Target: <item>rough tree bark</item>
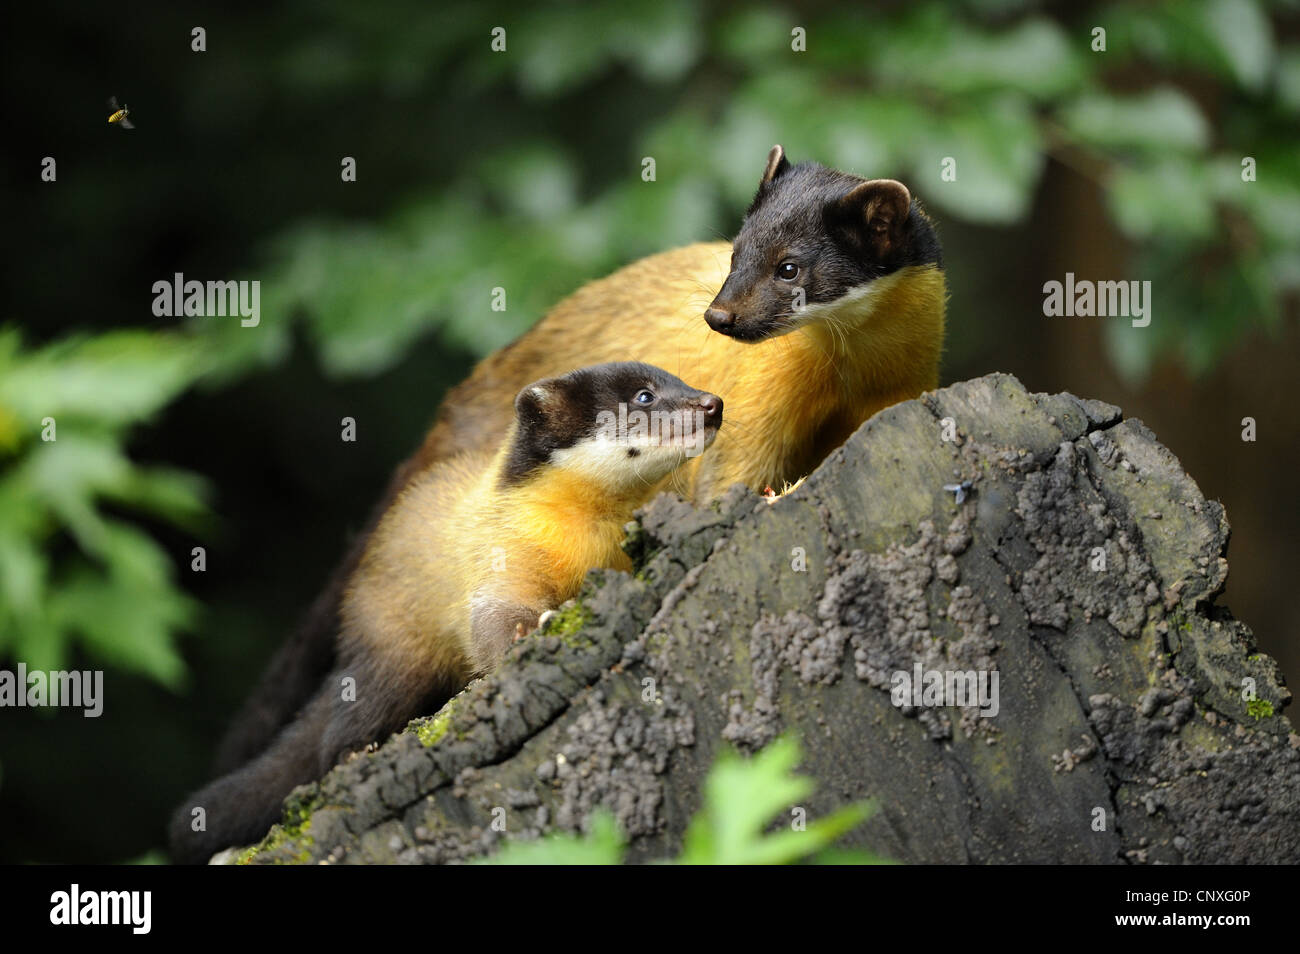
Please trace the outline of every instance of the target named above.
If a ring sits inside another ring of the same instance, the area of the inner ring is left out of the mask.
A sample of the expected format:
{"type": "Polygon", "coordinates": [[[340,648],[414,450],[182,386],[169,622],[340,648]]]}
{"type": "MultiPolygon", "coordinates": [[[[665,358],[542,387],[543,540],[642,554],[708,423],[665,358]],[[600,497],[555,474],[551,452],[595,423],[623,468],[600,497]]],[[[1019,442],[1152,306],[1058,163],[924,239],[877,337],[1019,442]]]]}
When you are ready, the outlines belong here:
{"type": "Polygon", "coordinates": [[[631,840],[631,861],[672,855],[700,801],[700,784],[724,740],[749,751],[791,728],[804,740],[803,769],[818,782],[809,815],[870,795],[878,813],[844,841],[906,862],[1300,862],[1300,740],[1280,711],[1291,698],[1272,659],[1255,653],[1250,631],[1214,602],[1226,579],[1227,521],[1147,428],[1112,406],[1068,395],[1030,395],[1012,376],[990,375],[905,402],[874,417],[795,491],[772,503],[735,489],[720,503],[701,512],[665,495],[645,509],[629,538],[638,574],[594,573],[578,603],[517,647],[499,672],[472,685],[443,710],[291,795],[284,820],[246,860],[257,862],[451,862],[492,853],[502,839],[579,829],[593,806],[608,805],[631,840]],[[898,708],[890,699],[892,674],[925,670],[998,671],[1000,710],[984,719],[976,707],[898,708]],[[506,820],[507,834],[492,830],[493,811],[506,820]],[[968,494],[943,490],[966,480],[968,494]]]}

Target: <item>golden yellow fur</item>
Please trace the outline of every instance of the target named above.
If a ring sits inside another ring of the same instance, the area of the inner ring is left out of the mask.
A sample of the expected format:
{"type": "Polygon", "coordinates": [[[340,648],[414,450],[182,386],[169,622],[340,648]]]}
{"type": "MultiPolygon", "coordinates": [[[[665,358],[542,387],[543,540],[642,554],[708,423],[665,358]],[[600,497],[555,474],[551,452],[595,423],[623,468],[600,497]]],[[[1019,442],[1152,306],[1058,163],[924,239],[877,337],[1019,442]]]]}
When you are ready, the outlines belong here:
{"type": "Polygon", "coordinates": [[[500,479],[510,438],[495,456],[470,452],[432,466],[413,480],[398,496],[377,527],[344,596],[341,611],[343,642],[373,656],[380,669],[393,673],[408,669],[452,674],[459,684],[493,667],[508,647],[511,626],[486,640],[477,614],[501,613],[531,629],[540,614],[575,596],[587,571],[594,568],[630,569],[630,562],[621,548],[625,524],[651,493],[647,486],[616,489],[577,472],[545,466],[520,483],[503,485],[500,479]]]}
{"type": "Polygon", "coordinates": [[[930,266],[907,267],[868,284],[858,301],[839,303],[832,314],[825,306],[811,306],[809,323],[785,335],[755,343],[741,343],[709,329],[702,316],[725,279],[731,255],[730,243],[694,244],[645,258],[586,286],[557,305],[525,336],[479,363],[469,378],[448,395],[439,419],[411,466],[416,470],[464,450],[496,445],[510,425],[513,394],[528,381],[603,361],[643,361],[663,368],[726,401],[726,422],[711,451],[674,475],[673,486],[697,500],[712,499],[739,481],[758,491],[802,478],[876,411],[936,386],[944,332],[946,288],[943,270],[930,266]]]}

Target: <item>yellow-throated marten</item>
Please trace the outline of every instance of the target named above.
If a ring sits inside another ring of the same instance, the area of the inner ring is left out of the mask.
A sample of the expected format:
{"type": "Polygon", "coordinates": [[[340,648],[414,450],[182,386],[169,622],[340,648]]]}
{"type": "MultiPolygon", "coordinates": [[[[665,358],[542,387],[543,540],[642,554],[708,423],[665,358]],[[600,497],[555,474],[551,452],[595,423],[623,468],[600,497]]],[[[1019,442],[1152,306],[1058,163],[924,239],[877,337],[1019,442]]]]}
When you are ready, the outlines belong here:
{"type": "Polygon", "coordinates": [[[758,491],[803,478],[874,412],[936,386],[944,333],[946,287],[938,239],[925,213],[902,184],[889,179],[865,180],[809,162],[791,165],[778,145],[771,152],[757,192],[734,243],[697,244],[646,258],[578,290],[515,342],[484,359],[444,401],[437,420],[416,458],[424,462],[497,440],[508,425],[511,396],[522,382],[580,364],[612,360],[640,360],[663,367],[724,398],[730,421],[708,456],[694,463],[686,491],[697,501],[712,499],[739,481],[758,491]]]}
{"type": "Polygon", "coordinates": [[[757,190],[734,243],[702,243],[654,255],[589,284],[558,304],[532,330],[480,363],[467,380],[451,391],[421,449],[396,472],[374,516],[290,640],[281,648],[225,739],[217,763],[230,768],[256,755],[304,703],[331,665],[341,594],[379,517],[413,475],[468,448],[494,447],[507,432],[513,395],[529,380],[604,361],[639,360],[665,368],[725,399],[729,424],[708,454],[683,470],[679,488],[698,501],[711,499],[738,481],[757,491],[795,481],[807,474],[874,412],[937,385],[947,296],[940,245],[929,219],[905,186],[889,179],[866,180],[807,162],[791,165],[778,145],[771,150],[757,190]]]}
{"type": "Polygon", "coordinates": [[[377,524],[343,593],[336,665],[304,709],[260,756],[188,798],[172,818],[172,857],[185,862],[203,861],[221,848],[258,840],[279,817],[282,800],[294,787],[321,776],[344,754],[387,736],[415,716],[433,712],[473,677],[493,669],[514,640],[537,625],[540,614],[574,596],[590,568],[631,568],[621,545],[625,525],[667,475],[714,442],[722,417],[722,401],[649,364],[626,362],[588,367],[527,386],[516,396],[514,420],[497,450],[473,450],[433,464],[413,476],[377,524]],[[195,808],[203,808],[205,831],[194,831],[195,808]]]}

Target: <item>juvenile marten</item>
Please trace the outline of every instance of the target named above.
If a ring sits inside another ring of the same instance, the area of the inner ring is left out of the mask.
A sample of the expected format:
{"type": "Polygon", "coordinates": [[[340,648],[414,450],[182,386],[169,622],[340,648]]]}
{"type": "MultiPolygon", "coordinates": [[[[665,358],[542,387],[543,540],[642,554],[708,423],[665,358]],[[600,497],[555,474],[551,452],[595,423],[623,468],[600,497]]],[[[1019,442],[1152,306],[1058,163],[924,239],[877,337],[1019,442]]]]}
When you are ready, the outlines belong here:
{"type": "Polygon", "coordinates": [[[472,450],[424,468],[409,480],[370,536],[342,597],[336,666],[298,716],[261,755],[187,799],[174,816],[170,835],[175,860],[201,862],[223,847],[256,841],[279,818],[282,800],[296,786],[321,776],[343,755],[383,738],[417,715],[434,712],[473,677],[493,670],[514,640],[536,627],[541,614],[576,595],[585,574],[592,568],[631,568],[620,544],[634,509],[647,501],[664,477],[714,443],[722,418],[723,402],[654,366],[629,362],[603,364],[532,383],[516,395],[514,421],[496,451],[472,450]],[[206,831],[192,830],[195,807],[204,808],[206,831]]]}
{"type": "MultiPolygon", "coordinates": [[[[554,307],[534,328],[478,365],[468,379],[450,392],[420,450],[396,472],[376,513],[382,512],[411,477],[467,448],[495,447],[510,426],[512,397],[525,382],[589,363],[637,359],[665,368],[726,399],[729,423],[709,454],[673,475],[675,486],[698,502],[714,498],[734,483],[779,490],[807,474],[874,412],[936,386],[944,333],[946,289],[939,241],[923,209],[902,183],[887,179],[866,180],[809,162],[791,165],[779,144],[770,151],[758,188],[734,243],[701,243],[654,255],[587,285],[554,307]]],[[[255,755],[303,702],[329,664],[343,582],[356,564],[376,516],[349,553],[295,636],[281,649],[221,748],[226,765],[255,755]]]]}

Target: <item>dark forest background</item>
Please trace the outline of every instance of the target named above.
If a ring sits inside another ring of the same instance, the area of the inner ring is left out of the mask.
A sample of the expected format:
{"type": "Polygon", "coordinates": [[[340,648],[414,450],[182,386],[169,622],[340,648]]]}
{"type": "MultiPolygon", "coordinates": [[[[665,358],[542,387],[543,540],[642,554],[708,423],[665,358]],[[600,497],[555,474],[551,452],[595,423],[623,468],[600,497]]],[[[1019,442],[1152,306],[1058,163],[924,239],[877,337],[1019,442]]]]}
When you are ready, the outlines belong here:
{"type": "Polygon", "coordinates": [[[1295,3],[1225,0],[1106,4],[979,0],[951,3],[538,3],[306,0],[277,4],[43,4],[7,13],[0,391],[0,668],[104,668],[105,714],[0,709],[0,862],[160,860],[165,815],[205,775],[216,740],[270,653],[317,591],[397,464],[418,442],[446,389],[576,286],[649,252],[734,233],[771,145],[863,175],[899,177],[925,202],[941,228],[952,291],[945,383],[1002,369],[1034,389],[1102,398],[1143,419],[1226,511],[1234,529],[1226,603],[1294,679],[1300,675],[1294,546],[1297,535],[1296,289],[1300,284],[1300,10],[1295,3]],[[1043,317],[1043,284],[1075,276],[1152,281],[1153,323],[1043,317]],[[198,280],[260,280],[262,320],[154,318],[152,284],[178,273],[198,280]],[[132,132],[107,126],[109,95],[131,106],[132,132]],[[339,441],[342,417],[357,419],[358,441],[339,441]],[[40,441],[43,417],[58,420],[58,442],[40,441]],[[207,548],[207,571],[190,571],[192,547],[207,548]],[[357,182],[340,181],[340,161],[356,158],[357,182]],[[1242,418],[1257,420],[1258,441],[1242,442],[1242,418]],[[508,311],[490,310],[495,286],[506,288],[508,311]],[[192,28],[205,28],[207,52],[192,51],[192,28]],[[43,158],[56,159],[57,181],[41,181],[43,158]],[[656,158],[656,182],[640,178],[645,156],[656,158]],[[496,26],[506,28],[506,51],[490,49],[496,26]],[[941,179],[943,158],[956,159],[956,181],[941,179]],[[791,50],[794,29],[806,30],[806,52],[791,50]],[[1255,181],[1242,181],[1242,158],[1254,159],[1255,181]]]}

